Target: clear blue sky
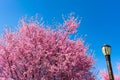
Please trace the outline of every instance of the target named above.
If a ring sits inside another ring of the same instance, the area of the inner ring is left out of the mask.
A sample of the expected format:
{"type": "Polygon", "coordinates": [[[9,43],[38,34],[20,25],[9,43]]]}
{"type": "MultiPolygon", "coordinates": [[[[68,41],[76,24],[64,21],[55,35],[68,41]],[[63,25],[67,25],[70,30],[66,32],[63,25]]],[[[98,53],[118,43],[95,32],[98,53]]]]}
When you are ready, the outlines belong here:
{"type": "Polygon", "coordinates": [[[52,23],[53,18],[55,17],[55,20],[58,22],[62,20],[61,15],[64,14],[68,14],[71,12],[75,12],[75,14],[80,16],[81,18],[82,16],[82,23],[80,24],[80,28],[78,29],[78,33],[81,35],[86,35],[87,33],[86,42],[86,43],[90,44],[90,49],[92,49],[94,51],[97,68],[98,69],[106,69],[105,59],[102,53],[101,52],[101,46],[106,43],[110,44],[112,47],[112,52],[111,56],[114,73],[117,73],[116,64],[118,62],[120,62],[120,1],[118,0],[0,0],[0,34],[2,33],[5,26],[12,27],[14,30],[18,23],[18,22],[20,18],[25,16],[26,15],[30,17],[35,15],[37,13],[44,18],[45,21],[48,21],[48,23],[52,23]]]}

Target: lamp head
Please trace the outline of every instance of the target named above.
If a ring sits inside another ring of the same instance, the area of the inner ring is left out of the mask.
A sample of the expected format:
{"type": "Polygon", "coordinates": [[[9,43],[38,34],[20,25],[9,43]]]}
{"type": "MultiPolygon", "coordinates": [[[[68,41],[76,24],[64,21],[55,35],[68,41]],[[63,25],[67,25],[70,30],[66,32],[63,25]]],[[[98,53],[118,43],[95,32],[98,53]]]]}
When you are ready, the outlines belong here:
{"type": "Polygon", "coordinates": [[[111,46],[106,44],[102,47],[102,51],[105,56],[108,55],[110,55],[111,51],[111,46]]]}

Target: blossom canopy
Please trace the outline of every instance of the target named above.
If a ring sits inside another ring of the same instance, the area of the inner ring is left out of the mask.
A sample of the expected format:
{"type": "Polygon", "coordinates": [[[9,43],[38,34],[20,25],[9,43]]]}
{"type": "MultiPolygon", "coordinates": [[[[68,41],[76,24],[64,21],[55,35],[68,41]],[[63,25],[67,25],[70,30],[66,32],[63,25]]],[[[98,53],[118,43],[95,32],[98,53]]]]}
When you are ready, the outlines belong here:
{"type": "Polygon", "coordinates": [[[68,35],[70,34],[74,34],[76,32],[76,28],[79,26],[79,22],[77,22],[76,18],[72,17],[70,19],[66,20],[62,26],[65,27],[66,27],[66,29],[58,30],[59,31],[44,28],[45,25],[38,24],[34,22],[25,22],[23,19],[21,23],[20,22],[19,30],[14,32],[6,31],[0,39],[0,75],[1,79],[5,78],[5,80],[54,80],[95,80],[94,74],[91,70],[93,67],[94,62],[92,58],[92,55],[87,55],[90,53],[87,53],[88,47],[85,46],[83,40],[80,39],[76,40],[70,40],[68,35]]]}

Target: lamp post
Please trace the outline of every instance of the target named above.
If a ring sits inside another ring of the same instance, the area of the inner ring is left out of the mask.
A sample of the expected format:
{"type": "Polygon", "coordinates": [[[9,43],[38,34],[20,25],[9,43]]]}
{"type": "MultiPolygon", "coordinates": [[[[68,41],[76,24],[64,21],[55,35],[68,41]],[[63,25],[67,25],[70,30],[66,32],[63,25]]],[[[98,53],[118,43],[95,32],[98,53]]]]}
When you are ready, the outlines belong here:
{"type": "Polygon", "coordinates": [[[102,51],[106,59],[107,66],[109,75],[109,79],[112,80],[114,80],[113,72],[112,69],[110,56],[111,50],[111,46],[106,44],[102,47],[102,51]]]}

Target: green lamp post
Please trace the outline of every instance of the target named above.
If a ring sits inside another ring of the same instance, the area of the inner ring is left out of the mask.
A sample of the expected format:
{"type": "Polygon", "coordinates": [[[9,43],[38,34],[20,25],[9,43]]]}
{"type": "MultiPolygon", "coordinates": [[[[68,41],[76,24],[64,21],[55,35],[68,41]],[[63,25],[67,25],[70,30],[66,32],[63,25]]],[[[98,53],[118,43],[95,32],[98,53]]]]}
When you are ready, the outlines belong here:
{"type": "Polygon", "coordinates": [[[102,51],[106,59],[107,66],[108,70],[109,78],[110,80],[114,80],[114,77],[112,69],[110,56],[111,50],[111,46],[106,44],[102,47],[102,51]]]}

